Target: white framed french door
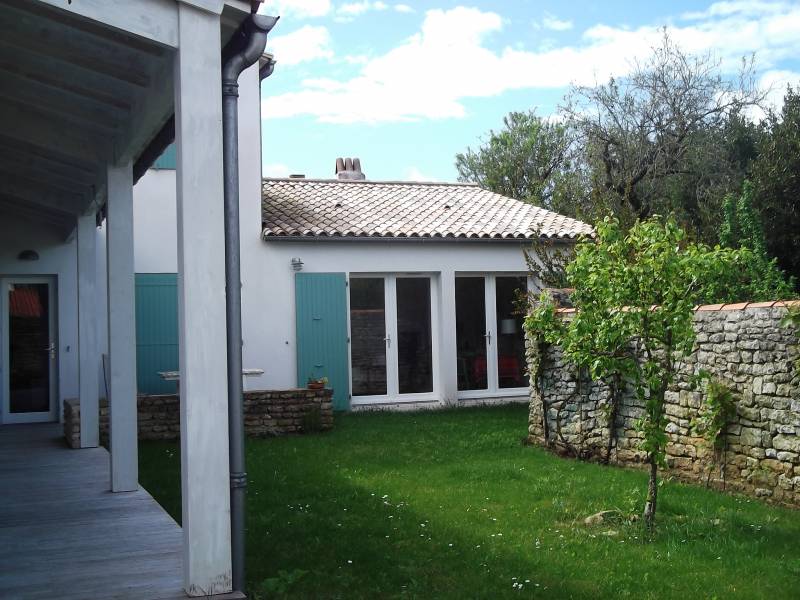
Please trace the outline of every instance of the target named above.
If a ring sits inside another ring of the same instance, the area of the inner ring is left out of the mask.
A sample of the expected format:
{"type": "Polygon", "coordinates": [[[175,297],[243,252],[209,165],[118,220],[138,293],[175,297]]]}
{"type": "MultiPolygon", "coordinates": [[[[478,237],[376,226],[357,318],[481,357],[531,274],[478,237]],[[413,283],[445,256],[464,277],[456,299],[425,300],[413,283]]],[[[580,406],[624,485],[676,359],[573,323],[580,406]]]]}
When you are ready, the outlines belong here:
{"type": "Polygon", "coordinates": [[[0,277],[0,302],[2,338],[2,387],[0,391],[2,398],[0,420],[4,423],[44,422],[57,420],[57,343],[55,278],[47,276],[0,277]]]}
{"type": "Polygon", "coordinates": [[[530,288],[530,278],[525,274],[506,273],[486,274],[479,273],[471,274],[457,274],[455,284],[456,306],[456,339],[458,398],[471,399],[505,396],[527,395],[529,382],[525,357],[524,316],[520,310],[520,301],[530,288]]]}
{"type": "Polygon", "coordinates": [[[429,401],[435,399],[438,382],[438,319],[435,309],[437,291],[429,274],[351,274],[348,283],[348,306],[350,385],[353,406],[385,403],[429,401]]]}

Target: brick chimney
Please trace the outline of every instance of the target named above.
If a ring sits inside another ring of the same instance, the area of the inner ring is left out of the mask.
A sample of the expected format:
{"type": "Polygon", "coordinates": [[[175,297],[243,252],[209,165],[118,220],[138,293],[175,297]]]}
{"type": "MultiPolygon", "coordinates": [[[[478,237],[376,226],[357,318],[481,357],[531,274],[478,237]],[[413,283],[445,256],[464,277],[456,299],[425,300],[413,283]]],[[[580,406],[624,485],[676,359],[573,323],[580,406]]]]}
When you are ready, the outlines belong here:
{"type": "Polygon", "coordinates": [[[365,180],[366,178],[361,169],[360,158],[336,158],[336,175],[339,180],[365,180]]]}

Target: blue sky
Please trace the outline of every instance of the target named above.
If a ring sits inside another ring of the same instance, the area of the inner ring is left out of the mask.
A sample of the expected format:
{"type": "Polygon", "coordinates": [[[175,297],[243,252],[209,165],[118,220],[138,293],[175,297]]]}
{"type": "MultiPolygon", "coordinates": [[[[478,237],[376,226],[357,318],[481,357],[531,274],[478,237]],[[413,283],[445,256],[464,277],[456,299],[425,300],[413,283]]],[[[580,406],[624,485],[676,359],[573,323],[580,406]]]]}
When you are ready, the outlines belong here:
{"type": "Polygon", "coordinates": [[[742,56],[755,53],[760,85],[774,90],[769,101],[778,104],[787,83],[800,84],[800,3],[783,0],[730,0],[721,2],[617,0],[571,1],[527,0],[396,2],[373,0],[285,0],[265,3],[261,11],[282,16],[267,45],[278,61],[274,74],[262,84],[263,171],[267,177],[301,173],[309,177],[332,177],[336,156],[359,156],[368,179],[455,181],[454,156],[468,146],[476,146],[489,129],[500,127],[508,111],[535,108],[542,117],[553,114],[570,83],[590,84],[627,73],[633,60],[647,55],[665,25],[687,52],[712,52],[726,73],[734,76],[742,56]]]}

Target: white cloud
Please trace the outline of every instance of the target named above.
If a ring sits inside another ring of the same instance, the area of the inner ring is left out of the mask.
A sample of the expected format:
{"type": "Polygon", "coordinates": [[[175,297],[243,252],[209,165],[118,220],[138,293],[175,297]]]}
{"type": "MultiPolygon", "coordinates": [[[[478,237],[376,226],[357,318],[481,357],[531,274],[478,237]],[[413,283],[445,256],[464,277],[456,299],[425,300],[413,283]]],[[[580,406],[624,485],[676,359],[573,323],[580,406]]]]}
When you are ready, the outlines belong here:
{"type": "Polygon", "coordinates": [[[551,13],[545,13],[544,17],[539,21],[534,23],[534,28],[542,28],[554,31],[566,31],[573,28],[573,22],[570,20],[565,20],[559,19],[551,13]]]}
{"type": "Polygon", "coordinates": [[[338,9],[339,14],[355,16],[359,15],[370,10],[385,10],[389,7],[387,4],[381,1],[371,1],[365,0],[363,1],[344,4],[338,9]]]}
{"type": "Polygon", "coordinates": [[[299,29],[286,35],[270,38],[268,49],[282,65],[293,65],[303,62],[325,58],[329,59],[333,57],[333,52],[330,46],[330,34],[326,27],[306,25],[299,29]]]}
{"type": "Polygon", "coordinates": [[[762,74],[759,79],[758,84],[761,89],[765,91],[766,95],[763,102],[763,108],[755,106],[746,108],[746,113],[752,120],[757,122],[765,117],[767,113],[765,109],[771,109],[774,111],[779,111],[783,105],[784,97],[787,90],[787,86],[791,85],[796,91],[800,85],[800,72],[785,70],[770,70],[762,74]]]}
{"type": "Polygon", "coordinates": [[[389,9],[389,5],[384,2],[379,0],[375,1],[365,0],[361,1],[346,3],[339,7],[335,19],[338,22],[348,22],[366,12],[371,10],[382,11],[389,9]]]}
{"type": "Polygon", "coordinates": [[[284,164],[280,163],[273,163],[264,165],[262,170],[263,176],[268,177],[284,178],[288,177],[291,172],[288,166],[284,164]]]}
{"type": "MultiPolygon", "coordinates": [[[[526,50],[508,46],[498,50],[490,47],[487,42],[504,26],[500,15],[471,8],[457,7],[450,10],[427,10],[420,30],[383,55],[371,58],[354,78],[342,79],[323,78],[304,81],[298,90],[264,99],[265,115],[277,118],[299,115],[311,115],[324,122],[381,122],[464,117],[466,113],[463,101],[469,98],[492,97],[514,89],[560,89],[572,83],[587,84],[628,73],[635,59],[645,57],[660,41],[660,24],[630,29],[599,24],[585,30],[574,45],[526,50]]],[[[743,56],[756,51],[758,66],[773,70],[777,61],[800,55],[800,5],[781,2],[769,3],[770,9],[754,15],[754,1],[714,4],[708,9],[714,13],[671,28],[669,33],[688,52],[714,51],[726,72],[735,73],[743,56]]]]}
{"type": "Polygon", "coordinates": [[[714,3],[704,11],[697,11],[682,13],[681,18],[685,20],[698,20],[707,19],[713,17],[724,17],[736,14],[751,16],[759,16],[771,12],[779,12],[787,7],[788,3],[780,1],[760,0],[735,0],[733,1],[722,1],[714,3]]]}
{"type": "Polygon", "coordinates": [[[436,178],[430,176],[425,174],[421,171],[415,166],[411,166],[406,169],[404,175],[404,181],[436,181],[436,178]]]}
{"type": "Polygon", "coordinates": [[[276,0],[264,4],[259,8],[259,12],[283,16],[292,16],[298,18],[304,18],[321,17],[325,16],[332,10],[331,0],[276,0]]]}
{"type": "Polygon", "coordinates": [[[369,56],[364,54],[360,54],[356,55],[346,55],[341,58],[346,63],[352,65],[361,65],[365,64],[369,62],[369,56]]]}
{"type": "Polygon", "coordinates": [[[406,4],[396,4],[392,7],[396,12],[403,13],[411,13],[415,12],[413,8],[410,6],[406,4]]]}

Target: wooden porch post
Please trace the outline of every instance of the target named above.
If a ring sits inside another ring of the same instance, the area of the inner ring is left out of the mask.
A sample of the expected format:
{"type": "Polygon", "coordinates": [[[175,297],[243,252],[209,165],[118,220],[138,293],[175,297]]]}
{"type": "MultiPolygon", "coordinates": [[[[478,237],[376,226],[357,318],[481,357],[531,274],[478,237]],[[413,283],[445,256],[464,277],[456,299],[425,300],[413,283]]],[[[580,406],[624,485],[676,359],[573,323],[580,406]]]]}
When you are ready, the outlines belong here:
{"type": "Polygon", "coordinates": [[[138,464],[135,325],[132,163],[108,166],[107,241],[108,330],[109,371],[108,380],[110,423],[111,478],[113,492],[135,491],[138,487],[138,464]]]}
{"type": "Polygon", "coordinates": [[[179,2],[178,50],[175,66],[175,98],[176,116],[179,339],[181,434],[182,523],[184,542],[184,588],[191,597],[230,592],[232,588],[228,444],[224,241],[223,218],[223,172],[221,92],[220,14],[208,6],[222,10],[222,3],[204,2],[205,8],[179,2]]]}
{"type": "Polygon", "coordinates": [[[96,285],[96,243],[97,235],[95,214],[89,214],[78,217],[77,232],[78,295],[79,389],[80,407],[80,448],[98,447],[99,442],[98,368],[100,363],[97,340],[96,285]]]}

